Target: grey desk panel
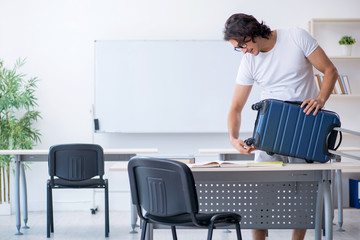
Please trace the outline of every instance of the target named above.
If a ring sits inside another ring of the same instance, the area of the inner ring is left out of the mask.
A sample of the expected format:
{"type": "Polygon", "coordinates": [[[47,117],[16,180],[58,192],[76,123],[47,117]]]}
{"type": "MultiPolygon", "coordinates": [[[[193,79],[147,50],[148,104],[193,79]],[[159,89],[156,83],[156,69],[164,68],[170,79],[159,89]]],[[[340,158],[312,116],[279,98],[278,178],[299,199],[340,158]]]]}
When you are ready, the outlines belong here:
{"type": "MultiPolygon", "coordinates": [[[[135,156],[137,154],[104,154],[104,160],[107,161],[127,161],[131,158],[135,156]]],[[[20,161],[25,162],[47,162],[48,160],[48,155],[20,155],[20,161]]]]}
{"type": "Polygon", "coordinates": [[[234,181],[259,182],[274,181],[272,182],[291,181],[317,181],[321,180],[324,176],[324,172],[320,170],[318,171],[306,171],[301,170],[297,171],[240,171],[242,172],[237,171],[231,172],[233,171],[219,172],[193,172],[194,178],[196,182],[206,181],[210,179],[213,181],[223,181],[221,182],[230,181],[234,181]]]}
{"type": "Polygon", "coordinates": [[[254,154],[249,154],[249,155],[237,153],[231,154],[233,153],[228,153],[224,154],[219,154],[220,161],[221,160],[225,161],[230,160],[244,160],[248,161],[250,160],[254,160],[254,154]]]}
{"type": "Polygon", "coordinates": [[[110,154],[112,155],[108,154],[104,154],[104,160],[107,161],[126,161],[131,160],[129,159],[135,156],[135,154],[110,154]]]}
{"type": "Polygon", "coordinates": [[[20,157],[20,161],[23,162],[47,162],[48,160],[48,155],[17,155],[20,157]]]}
{"type": "Polygon", "coordinates": [[[310,171],[282,172],[232,172],[214,173],[194,172],[194,175],[198,193],[199,200],[200,212],[210,213],[215,212],[237,212],[242,216],[241,227],[249,229],[288,229],[299,228],[311,229],[315,228],[316,210],[316,204],[318,193],[318,184],[323,179],[322,171],[310,171]]]}

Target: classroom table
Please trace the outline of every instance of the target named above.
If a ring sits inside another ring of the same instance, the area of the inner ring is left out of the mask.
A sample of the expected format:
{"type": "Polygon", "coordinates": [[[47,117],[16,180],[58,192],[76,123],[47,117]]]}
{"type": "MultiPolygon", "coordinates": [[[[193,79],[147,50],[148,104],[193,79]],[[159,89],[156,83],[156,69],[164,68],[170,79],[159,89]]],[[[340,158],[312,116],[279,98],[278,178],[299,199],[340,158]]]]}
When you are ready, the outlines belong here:
{"type": "MultiPolygon", "coordinates": [[[[25,171],[24,164],[26,162],[47,162],[49,150],[45,149],[38,150],[0,150],[0,155],[13,155],[15,158],[14,162],[15,162],[15,201],[16,223],[17,232],[14,234],[19,235],[24,234],[20,232],[21,225],[20,196],[20,181],[23,186],[22,190],[23,198],[24,228],[29,228],[27,225],[28,218],[27,199],[27,192],[25,171]]],[[[154,148],[144,148],[134,149],[131,148],[127,149],[104,149],[104,161],[128,161],[129,159],[137,154],[147,154],[156,153],[159,151],[154,148]]]]}
{"type": "MultiPolygon", "coordinates": [[[[338,211],[338,223],[339,227],[336,231],[344,231],[342,227],[343,225],[343,208],[342,204],[343,200],[342,189],[342,169],[332,170],[331,181],[331,199],[333,203],[334,194],[335,182],[336,180],[337,184],[337,188],[338,194],[337,193],[338,211]]],[[[211,154],[218,155],[220,160],[226,161],[227,160],[243,160],[254,159],[254,154],[247,155],[241,154],[234,148],[203,148],[198,150],[200,154],[211,154]]],[[[328,151],[334,154],[341,152],[342,156],[358,160],[360,160],[360,158],[358,155],[350,154],[349,152],[360,152],[360,147],[341,147],[336,151],[328,151]]],[[[334,155],[334,159],[331,160],[334,162],[341,162],[341,156],[337,155],[334,155]]],[[[359,133],[348,130],[344,130],[347,132],[352,134],[359,135],[359,133]]],[[[355,170],[349,169],[344,170],[348,172],[352,172],[355,170]]]]}
{"type": "MultiPolygon", "coordinates": [[[[332,221],[333,211],[331,199],[330,180],[331,182],[331,171],[338,170],[360,169],[360,163],[348,163],[334,162],[322,164],[321,163],[307,164],[285,164],[280,167],[239,167],[191,168],[193,173],[198,193],[199,203],[201,212],[215,211],[232,211],[239,212],[242,217],[241,227],[252,229],[274,229],[311,228],[315,228],[315,239],[321,240],[321,229],[325,229],[325,238],[328,240],[332,239],[332,221]],[[323,208],[324,212],[324,227],[322,224],[323,208]]],[[[110,171],[125,171],[127,166],[125,162],[117,163],[110,167],[110,171]]],[[[152,239],[153,235],[153,226],[150,226],[147,232],[147,239],[152,239]]]]}

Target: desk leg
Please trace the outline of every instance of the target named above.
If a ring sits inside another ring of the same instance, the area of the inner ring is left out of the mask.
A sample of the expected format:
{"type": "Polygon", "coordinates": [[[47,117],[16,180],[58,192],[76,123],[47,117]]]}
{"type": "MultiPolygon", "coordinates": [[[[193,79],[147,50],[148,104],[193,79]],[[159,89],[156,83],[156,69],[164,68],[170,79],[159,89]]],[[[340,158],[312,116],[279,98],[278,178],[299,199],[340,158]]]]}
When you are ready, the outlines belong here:
{"type": "Polygon", "coordinates": [[[325,224],[325,239],[327,240],[331,240],[333,239],[332,232],[333,229],[332,224],[333,208],[332,204],[331,199],[330,182],[325,180],[323,184],[324,184],[324,196],[325,224]]]}
{"type": "Polygon", "coordinates": [[[342,232],[346,230],[342,229],[343,221],[343,206],[342,197],[343,193],[342,188],[342,171],[340,170],[336,170],[337,181],[337,185],[338,195],[337,193],[338,199],[338,219],[339,229],[336,230],[342,232]]]}
{"type": "Polygon", "coordinates": [[[149,223],[147,227],[145,238],[145,240],[153,240],[153,224],[151,223],[149,223]]]}
{"type": "Polygon", "coordinates": [[[24,223],[23,229],[28,229],[29,227],[27,226],[28,218],[28,212],[27,195],[27,188],[26,179],[24,163],[21,163],[20,161],[20,176],[22,188],[23,201],[23,205],[24,223]]]}
{"type": "MultiPolygon", "coordinates": [[[[336,172],[335,170],[331,170],[330,187],[331,201],[333,209],[332,211],[332,215],[331,218],[333,223],[334,221],[334,212],[335,208],[334,204],[333,204],[335,200],[334,201],[335,197],[335,193],[336,177],[336,172]]],[[[334,222],[333,225],[335,225],[334,222]]]]}
{"type": "Polygon", "coordinates": [[[324,197],[324,184],[323,182],[319,182],[318,189],[316,206],[315,221],[315,240],[321,240],[322,236],[321,235],[322,222],[324,197]]]}
{"type": "Polygon", "coordinates": [[[15,205],[16,217],[16,221],[17,233],[14,234],[17,235],[21,235],[24,234],[20,232],[21,224],[21,219],[20,221],[21,216],[20,207],[20,163],[20,157],[21,156],[17,155],[15,157],[15,205]]]}

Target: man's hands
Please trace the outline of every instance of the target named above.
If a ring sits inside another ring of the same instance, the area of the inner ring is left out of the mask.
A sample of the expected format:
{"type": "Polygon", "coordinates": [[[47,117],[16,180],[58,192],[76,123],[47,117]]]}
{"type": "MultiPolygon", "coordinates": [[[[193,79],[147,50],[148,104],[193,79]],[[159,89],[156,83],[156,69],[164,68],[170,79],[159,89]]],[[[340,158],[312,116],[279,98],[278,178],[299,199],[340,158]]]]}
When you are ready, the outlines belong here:
{"type": "Polygon", "coordinates": [[[234,138],[231,138],[230,140],[231,144],[235,147],[233,148],[237,149],[240,153],[245,154],[250,154],[251,152],[256,150],[255,148],[251,146],[247,146],[244,141],[234,138]]]}
{"type": "Polygon", "coordinates": [[[314,110],[313,115],[315,116],[320,109],[324,106],[325,103],[326,102],[319,99],[314,99],[310,98],[306,100],[301,104],[301,108],[305,107],[303,111],[305,113],[308,115],[314,110]]]}

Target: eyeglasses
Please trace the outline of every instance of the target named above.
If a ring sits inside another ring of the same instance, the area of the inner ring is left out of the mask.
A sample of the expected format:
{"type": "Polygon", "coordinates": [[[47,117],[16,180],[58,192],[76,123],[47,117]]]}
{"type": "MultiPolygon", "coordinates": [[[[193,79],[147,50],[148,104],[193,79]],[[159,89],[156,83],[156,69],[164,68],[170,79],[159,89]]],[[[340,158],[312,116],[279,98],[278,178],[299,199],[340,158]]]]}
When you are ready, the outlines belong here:
{"type": "Polygon", "coordinates": [[[234,50],[240,52],[242,52],[242,49],[246,49],[247,48],[247,44],[246,43],[241,46],[235,47],[234,46],[234,50]]]}
{"type": "Polygon", "coordinates": [[[234,47],[234,50],[240,52],[242,52],[242,49],[246,49],[247,47],[247,42],[251,41],[250,40],[246,41],[246,36],[245,36],[242,42],[244,43],[240,45],[239,43],[237,47],[234,47]]]}

